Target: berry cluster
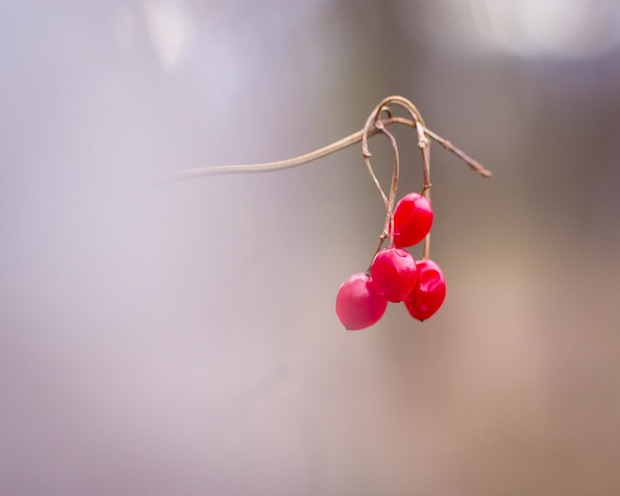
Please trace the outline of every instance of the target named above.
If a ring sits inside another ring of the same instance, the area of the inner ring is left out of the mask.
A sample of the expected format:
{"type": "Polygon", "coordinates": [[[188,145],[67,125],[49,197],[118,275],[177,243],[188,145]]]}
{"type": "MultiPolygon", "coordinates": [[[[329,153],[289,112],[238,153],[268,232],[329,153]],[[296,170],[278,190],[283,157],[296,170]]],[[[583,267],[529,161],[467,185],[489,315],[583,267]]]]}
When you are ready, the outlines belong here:
{"type": "Polygon", "coordinates": [[[403,302],[411,315],[421,321],[430,317],[439,309],[445,298],[446,290],[445,279],[439,266],[430,259],[430,231],[433,220],[433,213],[430,202],[430,144],[432,140],[454,154],[482,177],[491,177],[492,173],[447,140],[427,128],[419,111],[412,102],[401,96],[388,96],[377,105],[369,116],[362,130],[319,149],[300,156],[280,161],[245,165],[218,166],[192,169],[172,173],[167,180],[190,178],[206,174],[281,170],[302,165],[361,142],[364,162],[386,208],[386,219],[372,263],[366,272],[353,275],[342,284],[336,298],[336,311],[339,318],[348,330],[357,330],[371,326],[381,318],[387,307],[387,302],[403,302]],[[421,153],[423,178],[422,194],[412,193],[405,196],[394,208],[398,185],[400,166],[400,157],[396,138],[387,128],[396,124],[402,124],[416,130],[418,140],[417,145],[421,153]],[[368,142],[369,138],[380,134],[389,140],[393,153],[393,170],[389,193],[386,194],[373,170],[368,142]],[[406,248],[417,244],[423,239],[424,243],[423,258],[416,262],[406,248]],[[408,114],[404,117],[394,114],[394,107],[408,114]],[[383,242],[389,238],[390,246],[382,250],[383,242]]]}
{"type": "Polygon", "coordinates": [[[336,311],[340,320],[347,330],[359,330],[375,324],[383,315],[389,302],[403,302],[413,318],[423,321],[432,316],[440,307],[445,299],[446,285],[442,271],[436,263],[425,258],[416,262],[410,253],[404,249],[422,241],[430,231],[433,220],[433,213],[430,202],[426,197],[417,193],[409,193],[399,201],[395,209],[390,233],[391,245],[377,252],[367,273],[354,274],[341,285],[336,300],[336,311]]]}

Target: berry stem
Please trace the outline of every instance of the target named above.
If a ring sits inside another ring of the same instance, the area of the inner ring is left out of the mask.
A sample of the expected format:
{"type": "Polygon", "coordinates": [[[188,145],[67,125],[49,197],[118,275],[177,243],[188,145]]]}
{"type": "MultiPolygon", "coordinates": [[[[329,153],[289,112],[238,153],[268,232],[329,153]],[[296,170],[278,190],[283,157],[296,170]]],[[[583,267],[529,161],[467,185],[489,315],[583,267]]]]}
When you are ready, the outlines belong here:
{"type": "Polygon", "coordinates": [[[391,229],[393,221],[393,212],[398,186],[400,167],[399,151],[396,139],[383,125],[382,121],[378,121],[373,124],[371,124],[373,116],[372,114],[364,127],[363,146],[363,157],[368,170],[384,201],[386,209],[386,218],[382,235],[390,233],[390,239],[393,240],[393,229],[391,229]],[[378,129],[380,133],[386,136],[390,141],[394,156],[394,163],[389,195],[387,198],[381,187],[375,174],[374,173],[370,159],[372,155],[369,150],[367,144],[367,133],[371,125],[378,129]]]}
{"type": "Polygon", "coordinates": [[[382,101],[373,111],[368,118],[363,129],[362,140],[362,154],[368,170],[384,201],[386,208],[386,217],[382,233],[380,235],[378,244],[372,259],[377,255],[381,248],[385,239],[389,236],[391,244],[393,244],[394,236],[394,207],[398,185],[400,169],[400,163],[399,152],[397,142],[392,133],[387,130],[381,118],[381,113],[386,113],[388,119],[392,118],[392,112],[388,105],[391,101],[391,97],[382,101]],[[394,156],[394,163],[391,183],[388,199],[383,191],[375,174],[374,173],[370,159],[372,155],[368,147],[368,135],[372,130],[376,130],[387,137],[390,141],[394,156]]]}
{"type": "MultiPolygon", "coordinates": [[[[393,244],[394,228],[394,217],[393,212],[398,184],[400,164],[398,147],[395,137],[386,129],[382,129],[381,133],[387,136],[391,143],[394,154],[394,165],[390,189],[389,196],[386,202],[386,218],[382,232],[379,238],[378,244],[371,260],[371,265],[373,259],[381,249],[386,238],[390,237],[390,243],[393,244]]],[[[370,152],[364,154],[364,158],[369,171],[382,195],[385,199],[385,195],[376,179],[370,163],[370,152]]]]}
{"type": "MultiPolygon", "coordinates": [[[[374,125],[376,129],[383,130],[387,133],[380,118],[381,114],[385,111],[390,119],[392,116],[392,112],[388,105],[394,104],[399,106],[406,110],[412,118],[418,135],[418,146],[422,155],[423,171],[423,188],[421,193],[430,201],[430,191],[431,187],[430,174],[430,143],[427,137],[427,130],[423,119],[420,113],[413,103],[403,97],[397,96],[390,96],[383,100],[375,109],[371,114],[366,123],[362,143],[363,154],[367,165],[378,187],[378,185],[369,162],[370,153],[367,146],[367,130],[369,129],[371,121],[374,121],[374,125]]],[[[387,207],[388,211],[384,232],[389,231],[392,243],[393,241],[393,228],[388,231],[391,222],[393,222],[393,202],[387,207]]],[[[423,258],[428,259],[430,255],[430,230],[424,240],[423,258]]],[[[396,156],[395,160],[398,161],[396,140],[389,134],[396,156]]],[[[390,199],[395,198],[396,188],[390,190],[390,199]]],[[[397,162],[395,168],[396,186],[398,177],[397,162]]],[[[448,143],[443,140],[444,147],[448,143]]],[[[381,248],[382,240],[379,245],[381,248]]]]}
{"type": "Polygon", "coordinates": [[[398,185],[400,166],[399,153],[397,143],[395,138],[387,129],[383,129],[383,133],[387,136],[391,143],[394,154],[394,165],[392,179],[390,187],[388,206],[386,216],[383,232],[389,233],[390,241],[393,245],[394,230],[393,227],[394,207],[398,185]]]}
{"type": "Polygon", "coordinates": [[[367,270],[367,273],[370,274],[371,266],[372,266],[372,262],[381,249],[383,244],[385,240],[388,236],[388,233],[384,231],[379,237],[379,240],[377,246],[371,259],[371,262],[367,270]]]}
{"type": "MultiPolygon", "coordinates": [[[[423,167],[425,176],[425,180],[423,188],[422,193],[430,202],[431,198],[430,169],[430,147],[427,147],[422,150],[423,167]]],[[[423,259],[429,259],[430,255],[430,250],[431,232],[429,231],[424,239],[423,255],[423,259]]]]}
{"type": "Polygon", "coordinates": [[[423,254],[422,259],[427,260],[429,259],[430,255],[430,241],[431,233],[429,232],[426,236],[424,240],[423,254]]]}

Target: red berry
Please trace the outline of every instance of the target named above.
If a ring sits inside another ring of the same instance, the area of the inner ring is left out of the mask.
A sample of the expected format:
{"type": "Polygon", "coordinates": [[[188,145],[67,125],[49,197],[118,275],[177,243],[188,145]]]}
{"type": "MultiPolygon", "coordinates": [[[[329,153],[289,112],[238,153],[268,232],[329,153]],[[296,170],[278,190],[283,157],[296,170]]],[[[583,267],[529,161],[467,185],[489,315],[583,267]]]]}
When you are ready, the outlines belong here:
{"type": "Polygon", "coordinates": [[[418,320],[423,321],[432,316],[440,307],[445,299],[446,291],[446,285],[444,276],[441,270],[437,264],[429,259],[416,262],[418,270],[418,283],[410,295],[405,300],[405,304],[412,317],[418,320]]]}
{"type": "Polygon", "coordinates": [[[429,200],[425,197],[417,193],[409,193],[402,198],[398,203],[394,212],[394,233],[393,242],[395,246],[402,247],[412,246],[423,240],[430,231],[433,220],[433,211],[429,200]]]}
{"type": "Polygon", "coordinates": [[[370,326],[377,322],[385,312],[387,305],[387,300],[376,292],[369,275],[365,273],[359,273],[349,277],[341,286],[337,295],[336,302],[336,312],[340,320],[347,330],[359,330],[370,326]]]}
{"type": "Polygon", "coordinates": [[[373,261],[371,267],[372,284],[377,292],[391,302],[399,302],[404,300],[413,290],[417,281],[418,273],[414,259],[407,251],[401,248],[393,247],[389,247],[378,252],[373,261]]]}

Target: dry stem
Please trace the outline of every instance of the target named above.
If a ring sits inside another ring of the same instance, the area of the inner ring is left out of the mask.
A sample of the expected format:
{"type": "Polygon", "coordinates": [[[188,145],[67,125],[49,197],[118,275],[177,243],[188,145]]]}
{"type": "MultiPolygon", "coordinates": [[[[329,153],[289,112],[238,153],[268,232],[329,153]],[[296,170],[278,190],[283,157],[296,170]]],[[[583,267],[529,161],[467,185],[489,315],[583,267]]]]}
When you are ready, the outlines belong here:
{"type": "MultiPolygon", "coordinates": [[[[473,170],[483,177],[490,177],[492,173],[447,140],[427,128],[420,113],[413,103],[400,96],[389,96],[380,102],[371,113],[362,130],[324,147],[306,154],[286,160],[246,165],[234,165],[205,167],[174,172],[165,178],[167,182],[175,180],[194,178],[199,176],[226,173],[249,172],[263,172],[286,169],[309,163],[362,141],[362,154],[369,173],[383,200],[387,211],[385,224],[375,254],[379,251],[385,239],[389,236],[393,240],[393,211],[399,175],[399,153],[395,138],[386,128],[393,124],[402,124],[417,129],[418,145],[422,156],[423,174],[423,186],[421,194],[430,200],[430,138],[441,144],[443,148],[453,153],[463,161],[473,170]],[[383,134],[390,140],[394,154],[394,165],[389,195],[385,194],[373,170],[370,160],[371,156],[368,146],[368,138],[377,134],[383,134]],[[409,114],[411,119],[394,116],[390,105],[399,106],[409,114]],[[384,113],[387,118],[380,118],[384,113]]],[[[430,252],[430,233],[428,233],[424,241],[423,259],[428,259],[430,252]]]]}
{"type": "MultiPolygon", "coordinates": [[[[286,160],[271,162],[241,165],[231,165],[215,166],[187,169],[171,173],[163,179],[167,182],[204,176],[231,173],[258,172],[266,172],[287,169],[302,165],[324,157],[358,143],[362,140],[363,130],[361,130],[331,144],[306,154],[286,160]]],[[[427,136],[441,144],[445,149],[453,153],[468,165],[474,171],[483,177],[491,177],[492,173],[447,140],[425,127],[424,132],[427,136]]],[[[416,127],[415,121],[399,117],[390,117],[381,121],[384,127],[388,127],[394,124],[402,124],[411,127],[416,127]]],[[[379,133],[378,129],[374,128],[368,132],[369,138],[379,133]]]]}

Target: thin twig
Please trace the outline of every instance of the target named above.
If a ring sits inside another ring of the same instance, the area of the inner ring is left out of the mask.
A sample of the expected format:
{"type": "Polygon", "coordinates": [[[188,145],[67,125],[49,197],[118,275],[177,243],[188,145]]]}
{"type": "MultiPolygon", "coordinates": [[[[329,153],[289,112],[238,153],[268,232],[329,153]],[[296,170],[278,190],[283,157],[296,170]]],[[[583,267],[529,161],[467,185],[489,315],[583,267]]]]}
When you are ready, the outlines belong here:
{"type": "MultiPolygon", "coordinates": [[[[393,171],[388,200],[386,204],[386,217],[382,233],[379,238],[380,242],[373,256],[373,259],[375,257],[381,247],[384,240],[388,237],[390,238],[390,242],[393,243],[394,229],[393,223],[394,213],[394,207],[398,185],[400,169],[400,161],[398,147],[396,140],[392,134],[386,129],[380,126],[378,127],[384,135],[390,140],[394,156],[394,162],[393,171]]],[[[369,159],[365,158],[369,167],[370,167],[369,159]]]]}
{"type": "MultiPolygon", "coordinates": [[[[377,120],[381,112],[381,109],[392,103],[398,105],[407,111],[413,119],[418,136],[418,147],[421,153],[423,168],[423,183],[422,194],[430,201],[431,186],[430,175],[430,143],[427,137],[426,126],[421,114],[415,105],[410,101],[400,96],[390,96],[383,100],[375,110],[377,120]]],[[[427,260],[430,256],[430,230],[424,238],[423,258],[427,260]]]]}
{"type": "MultiPolygon", "coordinates": [[[[370,159],[373,156],[369,149],[367,141],[369,134],[373,132],[378,133],[386,134],[387,131],[382,124],[377,125],[373,120],[373,114],[371,114],[367,120],[362,131],[362,135],[361,139],[362,145],[362,153],[363,159],[370,176],[379,192],[382,198],[389,216],[390,208],[390,202],[379,182],[377,177],[374,172],[370,159]]],[[[398,174],[398,160],[395,165],[392,182],[394,181],[394,177],[398,174]]],[[[397,149],[395,149],[396,156],[398,154],[397,149]]],[[[393,148],[394,146],[393,140],[392,142],[393,148]]]]}
{"type": "Polygon", "coordinates": [[[445,149],[456,155],[458,157],[464,162],[474,171],[484,177],[490,177],[494,174],[485,168],[476,160],[472,158],[455,146],[449,141],[443,138],[427,128],[425,129],[426,134],[441,145],[445,149]]]}
{"type": "MultiPolygon", "coordinates": [[[[422,154],[423,165],[425,177],[424,185],[422,193],[430,203],[431,200],[431,194],[430,171],[430,147],[426,146],[421,150],[422,154]]],[[[426,260],[430,258],[431,230],[426,235],[424,239],[423,252],[423,259],[426,260]]]]}
{"type": "MultiPolygon", "coordinates": [[[[203,176],[232,173],[259,172],[266,172],[291,168],[305,164],[339,151],[362,141],[363,129],[338,141],[312,152],[286,160],[243,165],[231,165],[204,167],[184,170],[173,172],[164,178],[164,182],[170,182],[178,180],[189,179],[203,176]]],[[[491,177],[492,173],[447,140],[438,135],[424,126],[424,134],[441,144],[444,148],[454,154],[467,164],[470,168],[483,177],[491,177]]],[[[390,117],[381,121],[385,128],[394,124],[401,124],[416,128],[416,121],[399,117],[390,117]]],[[[376,135],[380,132],[376,127],[367,132],[369,137],[376,135]]]]}

